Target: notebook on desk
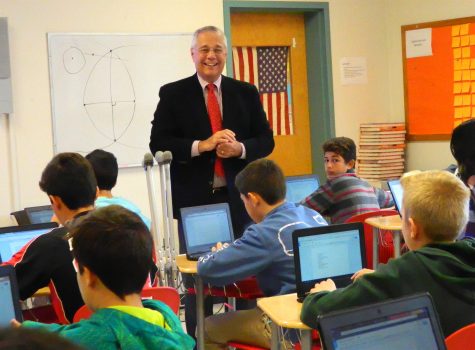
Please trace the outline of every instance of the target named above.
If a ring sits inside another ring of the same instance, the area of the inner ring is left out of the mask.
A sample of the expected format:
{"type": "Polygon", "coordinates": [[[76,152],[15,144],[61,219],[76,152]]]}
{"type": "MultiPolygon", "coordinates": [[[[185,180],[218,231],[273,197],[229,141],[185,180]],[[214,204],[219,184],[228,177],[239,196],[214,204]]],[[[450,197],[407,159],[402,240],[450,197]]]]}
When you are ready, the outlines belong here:
{"type": "Polygon", "coordinates": [[[387,181],[388,186],[393,198],[395,205],[396,208],[399,213],[399,215],[401,215],[403,192],[402,186],[399,179],[397,180],[393,180],[387,181]]]}
{"type": "Polygon", "coordinates": [[[47,233],[59,225],[51,222],[48,223],[29,225],[5,227],[0,228],[0,263],[7,261],[28,242],[42,234],[47,233]]]}
{"type": "Polygon", "coordinates": [[[435,349],[446,349],[443,335],[438,318],[429,294],[425,293],[389,300],[383,302],[345,310],[318,316],[318,330],[325,349],[330,350],[353,350],[382,349],[389,350],[412,349],[416,350],[435,349]]]}
{"type": "Polygon", "coordinates": [[[231,243],[234,239],[232,224],[229,207],[227,203],[181,208],[181,217],[186,247],[186,252],[188,260],[198,260],[200,256],[204,255],[210,252],[212,247],[218,242],[227,243],[231,243]]]}
{"type": "Polygon", "coordinates": [[[324,226],[295,230],[292,237],[293,241],[296,284],[297,295],[298,301],[302,302],[314,285],[329,278],[333,280],[338,288],[344,287],[350,284],[352,275],[361,269],[366,267],[366,261],[363,224],[360,223],[345,224],[324,226]]]}
{"type": "Polygon", "coordinates": [[[11,319],[15,319],[20,322],[23,322],[20,304],[18,285],[17,282],[14,268],[11,266],[0,266],[0,327],[9,327],[11,319]]]}
{"type": "Polygon", "coordinates": [[[44,206],[28,207],[24,209],[27,216],[30,224],[34,224],[51,222],[51,219],[54,213],[53,212],[51,205],[46,205],[44,206]]]}
{"type": "Polygon", "coordinates": [[[286,177],[286,199],[288,202],[297,203],[299,202],[315,191],[319,186],[319,179],[317,175],[303,175],[301,176],[294,176],[286,177]]]}

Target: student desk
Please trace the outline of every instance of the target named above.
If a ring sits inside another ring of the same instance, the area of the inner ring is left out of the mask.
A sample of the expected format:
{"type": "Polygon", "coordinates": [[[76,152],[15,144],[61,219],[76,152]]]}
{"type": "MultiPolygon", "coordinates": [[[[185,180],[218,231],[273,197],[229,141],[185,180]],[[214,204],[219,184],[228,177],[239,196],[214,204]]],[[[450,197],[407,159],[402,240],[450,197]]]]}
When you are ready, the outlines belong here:
{"type": "Polygon", "coordinates": [[[262,298],[257,301],[258,307],[272,320],[271,327],[271,349],[274,350],[280,349],[279,332],[279,327],[301,330],[301,346],[302,350],[311,350],[312,346],[312,336],[311,338],[312,329],[303,324],[300,320],[300,316],[302,305],[303,304],[298,302],[296,293],[291,294],[270,297],[262,298]]]}
{"type": "Polygon", "coordinates": [[[177,267],[181,273],[192,274],[195,280],[196,302],[197,306],[196,308],[197,316],[196,314],[197,324],[197,350],[205,350],[204,343],[204,291],[202,279],[197,274],[197,261],[191,261],[187,259],[186,255],[177,255],[176,258],[177,267]]]}
{"type": "Polygon", "coordinates": [[[401,219],[399,215],[393,215],[391,216],[372,217],[365,220],[365,223],[371,225],[373,228],[373,269],[376,270],[378,263],[379,259],[378,242],[379,234],[379,230],[388,230],[392,231],[393,235],[394,249],[394,255],[396,258],[400,256],[400,243],[401,235],[402,223],[401,219]]]}

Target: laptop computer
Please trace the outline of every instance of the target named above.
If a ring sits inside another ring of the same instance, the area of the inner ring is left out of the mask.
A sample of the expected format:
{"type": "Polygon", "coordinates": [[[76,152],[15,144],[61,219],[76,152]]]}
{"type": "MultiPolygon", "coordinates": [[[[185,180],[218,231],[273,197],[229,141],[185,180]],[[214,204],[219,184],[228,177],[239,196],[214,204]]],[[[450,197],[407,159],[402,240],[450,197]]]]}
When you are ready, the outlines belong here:
{"type": "Polygon", "coordinates": [[[286,199],[288,202],[297,203],[299,202],[312,193],[319,187],[319,180],[318,175],[303,175],[301,176],[294,176],[286,177],[286,199]]]}
{"type": "Polygon", "coordinates": [[[15,319],[20,322],[23,321],[20,303],[19,292],[14,267],[7,265],[5,266],[0,266],[0,311],[0,328],[5,327],[9,327],[11,319],[15,319]]]}
{"type": "Polygon", "coordinates": [[[18,226],[4,227],[0,228],[0,263],[7,261],[28,242],[42,234],[46,233],[58,226],[58,223],[49,223],[18,226]]]}
{"type": "Polygon", "coordinates": [[[400,216],[401,214],[402,203],[403,195],[403,189],[399,179],[395,180],[393,180],[387,181],[388,186],[393,198],[395,205],[396,208],[399,213],[400,216]]]}
{"type": "Polygon", "coordinates": [[[366,260],[364,238],[364,231],[362,223],[350,223],[317,227],[295,230],[292,237],[293,241],[296,284],[297,295],[298,301],[302,302],[306,296],[316,283],[320,282],[329,278],[333,280],[338,288],[344,287],[352,283],[351,278],[353,274],[361,269],[366,267],[366,260]]]}
{"type": "Polygon", "coordinates": [[[339,350],[382,349],[389,350],[412,349],[416,350],[437,349],[446,349],[443,334],[430,295],[425,293],[404,297],[383,302],[326,314],[318,316],[318,327],[323,346],[327,350],[339,350]]]}
{"type": "Polygon", "coordinates": [[[30,224],[29,218],[27,216],[26,212],[23,210],[20,210],[10,213],[10,215],[13,215],[18,225],[26,225],[30,224]]]}
{"type": "Polygon", "coordinates": [[[231,243],[234,239],[232,224],[229,207],[227,203],[216,204],[182,208],[180,209],[186,247],[187,258],[190,260],[198,260],[200,256],[204,255],[210,252],[212,247],[218,242],[227,243],[231,243]]]}
{"type": "Polygon", "coordinates": [[[51,222],[51,217],[54,215],[51,205],[46,205],[44,206],[28,207],[24,209],[27,216],[30,224],[34,224],[41,223],[51,222]]]}

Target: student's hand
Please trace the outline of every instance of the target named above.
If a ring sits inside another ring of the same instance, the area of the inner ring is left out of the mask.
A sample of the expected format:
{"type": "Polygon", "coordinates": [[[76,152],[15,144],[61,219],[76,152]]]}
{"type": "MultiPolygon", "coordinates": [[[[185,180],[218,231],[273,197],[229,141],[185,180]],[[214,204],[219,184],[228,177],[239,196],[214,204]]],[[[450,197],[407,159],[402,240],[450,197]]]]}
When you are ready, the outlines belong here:
{"type": "Polygon", "coordinates": [[[222,158],[226,158],[241,157],[242,153],[242,147],[241,143],[235,140],[233,141],[221,143],[216,147],[216,153],[218,157],[222,158]]]}
{"type": "Polygon", "coordinates": [[[365,268],[356,272],[351,278],[352,281],[356,281],[359,278],[366,274],[373,273],[375,270],[365,268]]]}
{"type": "Polygon", "coordinates": [[[17,328],[21,327],[21,323],[14,319],[13,318],[10,322],[10,326],[13,328],[17,328]]]}
{"type": "Polygon", "coordinates": [[[211,251],[214,252],[227,248],[229,245],[228,243],[224,243],[224,244],[220,242],[219,241],[216,245],[211,248],[211,251]]]}
{"type": "Polygon", "coordinates": [[[310,291],[311,293],[315,293],[323,291],[332,291],[336,290],[336,286],[333,280],[332,279],[328,279],[326,280],[316,284],[315,285],[310,291]]]}

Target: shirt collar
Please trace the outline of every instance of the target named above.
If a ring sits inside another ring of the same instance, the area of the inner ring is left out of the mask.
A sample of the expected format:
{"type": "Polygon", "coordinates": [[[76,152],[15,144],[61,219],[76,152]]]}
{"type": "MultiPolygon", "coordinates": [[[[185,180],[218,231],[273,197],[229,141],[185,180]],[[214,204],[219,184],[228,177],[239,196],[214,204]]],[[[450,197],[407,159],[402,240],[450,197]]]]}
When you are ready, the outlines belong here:
{"type": "MultiPolygon", "coordinates": [[[[197,74],[198,79],[201,86],[203,90],[204,90],[209,83],[208,82],[201,78],[199,74],[197,74]]],[[[222,75],[220,75],[218,79],[214,82],[213,83],[217,88],[218,92],[220,92],[220,87],[222,79],[222,75]]]]}

